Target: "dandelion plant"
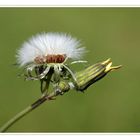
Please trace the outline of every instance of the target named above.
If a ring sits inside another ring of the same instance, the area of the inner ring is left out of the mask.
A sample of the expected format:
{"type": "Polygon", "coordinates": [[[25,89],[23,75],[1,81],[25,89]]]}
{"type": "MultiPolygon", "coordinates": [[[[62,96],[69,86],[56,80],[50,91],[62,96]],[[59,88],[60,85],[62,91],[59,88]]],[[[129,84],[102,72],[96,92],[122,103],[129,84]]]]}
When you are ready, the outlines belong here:
{"type": "Polygon", "coordinates": [[[0,132],[4,132],[18,120],[39,106],[43,103],[48,100],[54,100],[58,95],[62,95],[70,90],[74,89],[74,90],[83,92],[85,90],[91,85],[105,76],[108,72],[112,71],[121,67],[121,65],[112,67],[112,63],[111,59],[97,63],[77,72],[73,72],[71,65],[83,63],[87,63],[87,61],[81,60],[83,56],[86,51],[85,47],[82,46],[79,40],[75,38],[68,34],[62,33],[41,33],[31,37],[28,41],[24,42],[20,49],[17,52],[16,56],[18,65],[23,68],[23,73],[19,75],[26,77],[24,78],[27,80],[35,80],[40,81],[41,97],[29,106],[19,113],[0,128],[0,132]],[[52,91],[49,90],[50,85],[52,87],[52,91]]]}

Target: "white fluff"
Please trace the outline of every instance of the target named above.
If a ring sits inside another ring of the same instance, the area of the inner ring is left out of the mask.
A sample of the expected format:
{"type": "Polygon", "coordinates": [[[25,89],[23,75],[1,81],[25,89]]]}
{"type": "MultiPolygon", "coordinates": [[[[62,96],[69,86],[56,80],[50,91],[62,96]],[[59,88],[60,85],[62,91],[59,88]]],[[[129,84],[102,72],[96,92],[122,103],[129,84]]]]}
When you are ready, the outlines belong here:
{"type": "Polygon", "coordinates": [[[79,41],[75,38],[74,38],[67,34],[63,33],[40,33],[42,34],[38,34],[29,39],[28,41],[24,43],[18,51],[17,54],[17,59],[18,63],[22,66],[27,64],[30,63],[34,63],[34,59],[38,56],[46,56],[49,54],[66,54],[67,58],[78,59],[80,59],[82,55],[85,51],[85,49],[84,47],[80,47],[81,45],[79,41]]]}

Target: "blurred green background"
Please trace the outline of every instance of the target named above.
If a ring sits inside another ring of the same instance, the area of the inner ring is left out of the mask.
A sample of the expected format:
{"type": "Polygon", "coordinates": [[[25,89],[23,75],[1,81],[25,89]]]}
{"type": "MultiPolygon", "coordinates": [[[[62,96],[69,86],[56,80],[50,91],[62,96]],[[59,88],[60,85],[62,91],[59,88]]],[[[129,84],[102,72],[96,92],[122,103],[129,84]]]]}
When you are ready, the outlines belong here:
{"type": "Polygon", "coordinates": [[[40,85],[38,81],[26,81],[22,78],[16,78],[21,69],[11,65],[16,62],[15,56],[16,52],[23,42],[33,35],[40,32],[67,32],[81,40],[88,51],[84,58],[91,64],[111,58],[114,65],[122,64],[123,68],[117,71],[110,73],[104,78],[90,87],[83,93],[73,91],[69,92],[63,96],[59,96],[55,101],[46,102],[38,108],[23,118],[6,131],[9,132],[140,132],[140,62],[140,8],[0,8],[0,126],[4,125],[3,124],[17,113],[32,103],[40,97],[40,85]]]}

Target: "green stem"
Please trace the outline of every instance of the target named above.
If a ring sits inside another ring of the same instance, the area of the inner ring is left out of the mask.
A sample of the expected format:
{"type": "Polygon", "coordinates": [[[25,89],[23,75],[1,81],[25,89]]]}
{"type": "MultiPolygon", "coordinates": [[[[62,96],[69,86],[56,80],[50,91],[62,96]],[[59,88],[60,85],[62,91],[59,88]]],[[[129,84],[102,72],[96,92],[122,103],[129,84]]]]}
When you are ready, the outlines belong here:
{"type": "Polygon", "coordinates": [[[0,132],[4,132],[15,123],[20,119],[33,110],[39,106],[47,100],[52,100],[53,98],[53,97],[57,96],[53,91],[50,95],[46,95],[42,97],[36,101],[31,105],[26,108],[22,111],[16,115],[6,123],[0,128],[0,132]]]}
{"type": "Polygon", "coordinates": [[[20,119],[33,110],[39,106],[44,102],[47,100],[51,100],[55,98],[52,97],[58,96],[54,93],[56,92],[52,92],[51,94],[48,94],[48,90],[50,82],[51,77],[52,77],[53,72],[52,68],[49,72],[48,76],[46,80],[42,79],[41,82],[41,90],[43,94],[43,96],[32,104],[26,108],[22,111],[20,112],[11,119],[0,128],[0,132],[4,132],[15,123],[20,119]],[[45,82],[45,86],[43,88],[43,82],[45,82]]]}

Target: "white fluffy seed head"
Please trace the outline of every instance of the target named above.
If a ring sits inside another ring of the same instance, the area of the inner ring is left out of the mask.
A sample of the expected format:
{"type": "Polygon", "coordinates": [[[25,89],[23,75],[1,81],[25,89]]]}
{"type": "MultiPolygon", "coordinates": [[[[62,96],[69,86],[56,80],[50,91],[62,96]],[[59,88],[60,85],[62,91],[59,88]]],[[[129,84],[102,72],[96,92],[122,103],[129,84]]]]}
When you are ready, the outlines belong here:
{"type": "Polygon", "coordinates": [[[63,33],[40,33],[42,34],[38,34],[29,39],[27,42],[23,43],[23,44],[19,50],[17,52],[17,62],[22,66],[23,66],[29,63],[34,63],[34,59],[39,56],[39,57],[42,56],[52,55],[65,54],[67,58],[75,59],[79,60],[85,51],[85,48],[80,46],[82,45],[80,43],[76,38],[74,38],[67,34],[63,33]]]}

